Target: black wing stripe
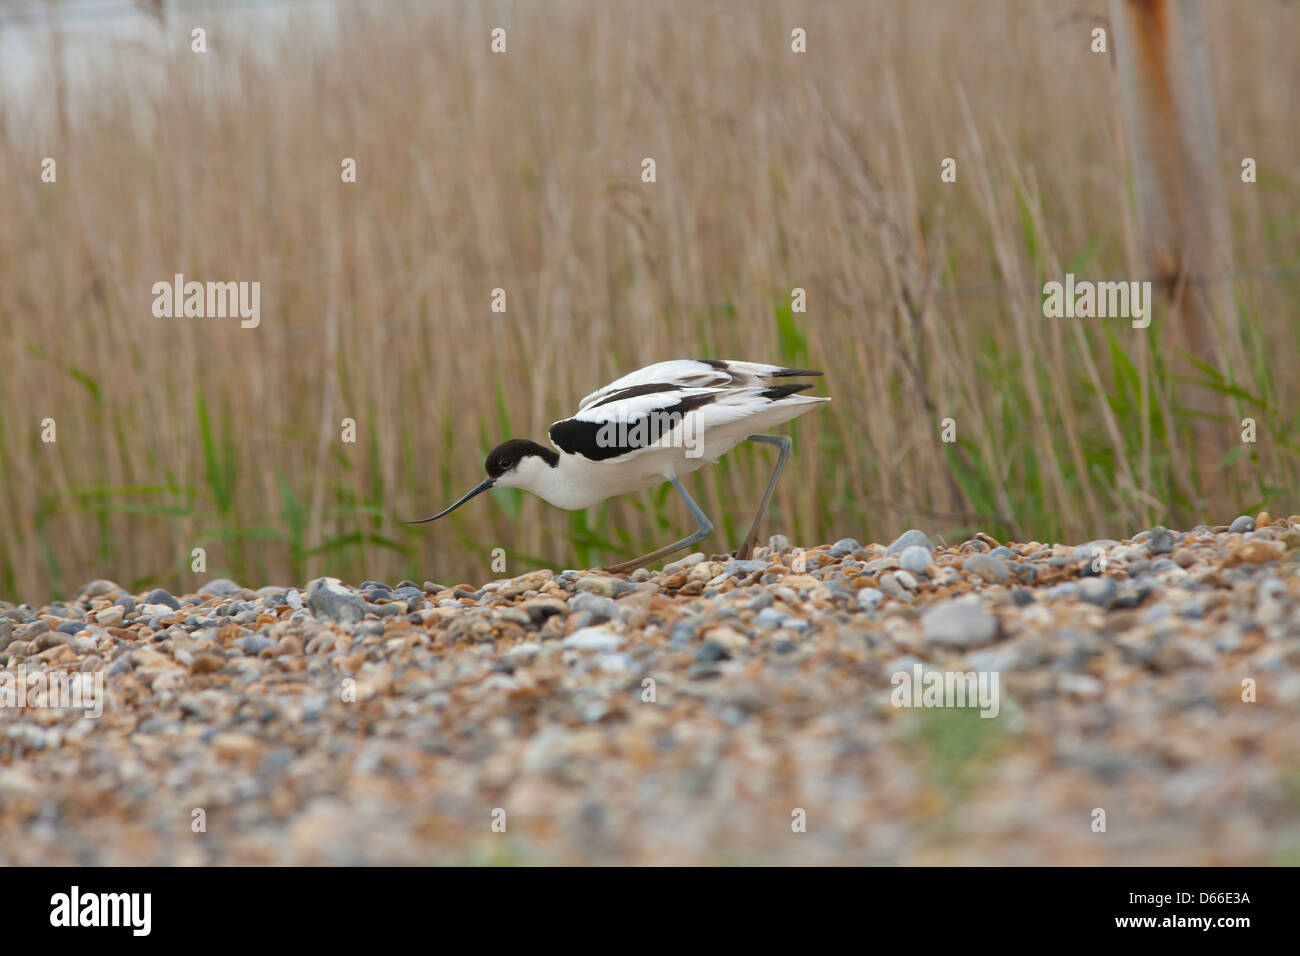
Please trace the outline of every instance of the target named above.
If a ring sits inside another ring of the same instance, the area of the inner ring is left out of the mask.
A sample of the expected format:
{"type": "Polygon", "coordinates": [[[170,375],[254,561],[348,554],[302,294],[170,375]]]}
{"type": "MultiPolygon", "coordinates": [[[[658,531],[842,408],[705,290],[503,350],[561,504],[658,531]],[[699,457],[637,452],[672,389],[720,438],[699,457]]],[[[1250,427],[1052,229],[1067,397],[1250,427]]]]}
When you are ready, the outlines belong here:
{"type": "Polygon", "coordinates": [[[687,413],[716,401],[719,393],[685,396],[676,404],[652,411],[643,416],[623,422],[589,422],[576,419],[563,420],[552,425],[548,435],[556,447],[569,454],[579,455],[593,461],[604,461],[659,442],[679,424],[687,413]]]}
{"type": "Polygon", "coordinates": [[[685,386],[677,383],[652,383],[624,388],[611,393],[600,401],[588,406],[588,409],[595,408],[623,399],[647,395],[681,390],[685,386]]]}
{"type": "Polygon", "coordinates": [[[775,401],[786,397],[793,394],[813,387],[811,383],[803,383],[799,384],[792,384],[773,386],[765,389],[760,392],[761,396],[770,400],[775,401]]]}

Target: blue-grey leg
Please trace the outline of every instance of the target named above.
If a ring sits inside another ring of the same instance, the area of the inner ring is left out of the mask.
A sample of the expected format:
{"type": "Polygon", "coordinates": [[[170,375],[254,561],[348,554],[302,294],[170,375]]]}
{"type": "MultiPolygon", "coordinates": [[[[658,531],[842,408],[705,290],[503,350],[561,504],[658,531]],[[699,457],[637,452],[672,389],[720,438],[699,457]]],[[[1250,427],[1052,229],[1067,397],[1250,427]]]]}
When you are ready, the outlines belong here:
{"type": "Polygon", "coordinates": [[[685,501],[698,525],[697,531],[679,541],[644,556],[611,566],[607,570],[612,573],[628,572],[644,566],[659,559],[689,547],[701,541],[710,535],[714,529],[711,522],[688,493],[678,479],[672,478],[671,483],[685,501]]]}
{"type": "Polygon", "coordinates": [[[760,524],[765,515],[778,482],[792,449],[792,440],[788,437],[756,434],[747,437],[747,441],[776,445],[779,449],[778,458],[765,492],[748,533],[736,553],[736,558],[740,560],[748,560],[752,554],[757,542],[760,524]]]}

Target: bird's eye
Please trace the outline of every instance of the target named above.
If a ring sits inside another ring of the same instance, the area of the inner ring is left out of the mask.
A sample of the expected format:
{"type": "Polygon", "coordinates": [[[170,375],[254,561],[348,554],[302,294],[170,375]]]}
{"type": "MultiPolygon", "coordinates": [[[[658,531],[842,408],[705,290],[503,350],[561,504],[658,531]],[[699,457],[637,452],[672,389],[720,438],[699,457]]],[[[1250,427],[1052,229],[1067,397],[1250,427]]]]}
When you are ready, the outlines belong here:
{"type": "Polygon", "coordinates": [[[516,461],[512,460],[508,460],[502,465],[506,471],[513,469],[517,463],[516,461]]]}

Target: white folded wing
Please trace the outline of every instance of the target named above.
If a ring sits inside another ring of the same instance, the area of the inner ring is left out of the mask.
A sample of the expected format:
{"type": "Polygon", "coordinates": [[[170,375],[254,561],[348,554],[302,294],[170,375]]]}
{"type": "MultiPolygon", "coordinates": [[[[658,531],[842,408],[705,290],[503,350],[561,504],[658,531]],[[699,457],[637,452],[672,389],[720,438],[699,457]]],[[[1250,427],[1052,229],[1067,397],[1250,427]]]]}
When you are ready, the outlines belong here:
{"type": "MultiPolygon", "coordinates": [[[[632,388],[659,385],[684,389],[697,388],[749,387],[760,385],[772,378],[802,373],[797,370],[774,365],[728,360],[703,361],[699,360],[671,360],[653,364],[630,373],[586,396],[580,403],[580,411],[609,398],[616,393],[632,388]]],[[[801,374],[820,374],[808,372],[801,374]]]]}
{"type": "Polygon", "coordinates": [[[626,461],[657,448],[675,447],[687,440],[691,442],[741,420],[765,417],[782,405],[781,419],[794,416],[783,409],[794,404],[816,404],[826,400],[794,395],[770,397],[771,385],[741,388],[669,386],[655,392],[635,393],[640,386],[628,386],[634,394],[588,405],[571,418],[555,422],[549,430],[550,442],[560,451],[584,457],[592,461],[626,461]]]}

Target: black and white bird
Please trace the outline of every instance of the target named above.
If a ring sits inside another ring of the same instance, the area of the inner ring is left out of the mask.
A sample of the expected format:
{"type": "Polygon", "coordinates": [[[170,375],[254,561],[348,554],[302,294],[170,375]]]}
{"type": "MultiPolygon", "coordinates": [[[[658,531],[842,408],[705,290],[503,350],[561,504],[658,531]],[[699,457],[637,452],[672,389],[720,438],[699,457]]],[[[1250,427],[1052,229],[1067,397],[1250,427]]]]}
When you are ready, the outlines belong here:
{"type": "Polygon", "coordinates": [[[681,483],[680,478],[715,461],[743,441],[771,444],[779,449],[776,464],[751,526],[735,555],[744,560],[752,554],[759,528],[792,447],[791,438],[762,433],[828,402],[831,398],[799,395],[812,384],[772,384],[770,380],[801,376],[821,376],[821,372],[748,362],[711,360],[671,360],[641,368],[584,397],[575,416],[555,422],[548,431],[553,450],[526,439],[511,439],[495,447],[485,460],[486,479],[443,512],[410,524],[430,522],[447,515],[474,497],[493,488],[522,488],[565,510],[584,509],[616,495],[647,489],[668,480],[685,500],[699,527],[693,534],[646,555],[608,568],[611,572],[630,571],[694,545],[712,533],[714,527],[681,483]]]}

